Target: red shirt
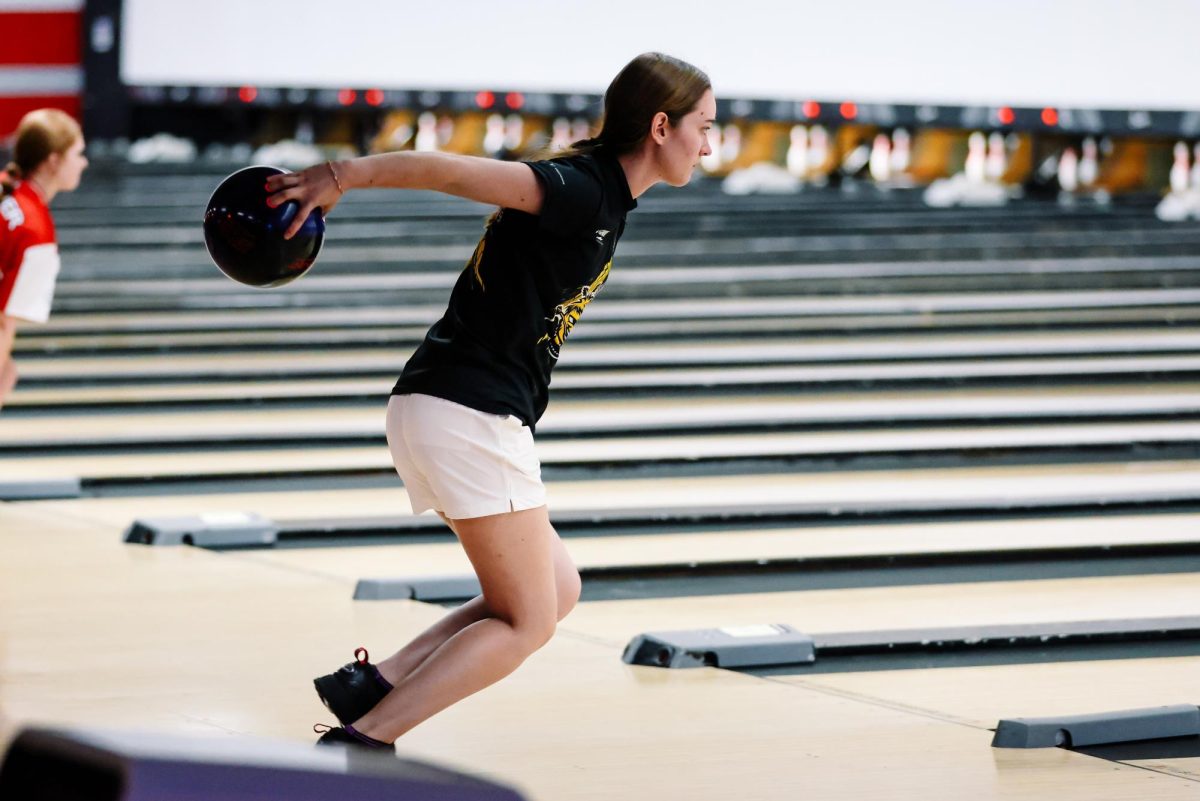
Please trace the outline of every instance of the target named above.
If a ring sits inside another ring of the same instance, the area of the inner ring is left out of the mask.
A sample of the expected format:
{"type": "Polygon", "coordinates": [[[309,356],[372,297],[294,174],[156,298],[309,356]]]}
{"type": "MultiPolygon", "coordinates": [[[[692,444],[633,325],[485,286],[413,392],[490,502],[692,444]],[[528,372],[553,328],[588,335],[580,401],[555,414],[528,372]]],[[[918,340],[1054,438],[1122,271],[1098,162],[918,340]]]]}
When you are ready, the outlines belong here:
{"type": "Polygon", "coordinates": [[[45,322],[48,317],[56,279],[60,266],[53,220],[49,209],[38,191],[28,181],[18,184],[13,194],[0,199],[0,313],[35,322],[45,322]]]}

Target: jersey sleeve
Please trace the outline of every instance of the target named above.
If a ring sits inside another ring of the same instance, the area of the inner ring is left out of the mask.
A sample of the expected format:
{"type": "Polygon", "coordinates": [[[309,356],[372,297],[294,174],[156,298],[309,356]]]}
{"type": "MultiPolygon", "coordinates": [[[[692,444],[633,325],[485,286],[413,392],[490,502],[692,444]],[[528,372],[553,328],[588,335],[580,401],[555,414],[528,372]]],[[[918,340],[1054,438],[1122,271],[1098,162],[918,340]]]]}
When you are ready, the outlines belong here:
{"type": "Polygon", "coordinates": [[[48,320],[60,267],[60,259],[55,242],[46,242],[27,229],[19,229],[12,234],[14,247],[4,249],[8,252],[0,262],[0,314],[42,324],[48,320]]]}
{"type": "Polygon", "coordinates": [[[599,176],[587,169],[577,160],[547,160],[527,163],[541,183],[544,191],[544,199],[538,222],[542,229],[561,235],[566,235],[588,228],[600,212],[603,196],[603,192],[599,176]]]}

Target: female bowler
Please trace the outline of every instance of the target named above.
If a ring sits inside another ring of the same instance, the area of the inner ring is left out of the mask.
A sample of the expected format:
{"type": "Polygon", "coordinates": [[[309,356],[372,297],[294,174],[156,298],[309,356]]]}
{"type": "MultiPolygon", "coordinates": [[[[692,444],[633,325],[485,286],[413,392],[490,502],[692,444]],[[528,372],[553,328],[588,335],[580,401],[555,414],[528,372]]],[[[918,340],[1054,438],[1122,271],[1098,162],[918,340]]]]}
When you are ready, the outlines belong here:
{"type": "Polygon", "coordinates": [[[508,675],[548,641],[580,596],[580,576],[549,519],[532,433],[547,404],[551,372],[573,327],[604,286],[627,216],[640,196],[656,183],[684,186],[701,158],[710,153],[708,134],[717,110],[708,76],[690,64],[660,53],[645,53],[625,66],[606,89],[601,132],[541,161],[511,162],[430,152],[391,153],[323,164],[268,178],[269,204],[298,201],[300,222],[317,206],[330,211],[346,191],[376,187],[435,190],[499,207],[451,292],[448,307],[403,369],[388,403],[386,429],[391,455],[416,513],[435,510],[455,533],[478,576],[483,591],[376,666],[360,648],[355,661],[315,681],[318,694],[343,725],[326,730],[319,742],[395,750],[393,741],[429,717],[508,675]]]}
{"type": "Polygon", "coordinates": [[[44,323],[48,319],[60,264],[53,220],[48,206],[59,192],[69,192],[77,188],[88,162],[84,154],[85,143],[78,123],[64,112],[54,109],[38,109],[25,115],[19,123],[13,149],[13,160],[0,175],[0,408],[17,382],[17,371],[11,355],[18,321],[44,323]]]}

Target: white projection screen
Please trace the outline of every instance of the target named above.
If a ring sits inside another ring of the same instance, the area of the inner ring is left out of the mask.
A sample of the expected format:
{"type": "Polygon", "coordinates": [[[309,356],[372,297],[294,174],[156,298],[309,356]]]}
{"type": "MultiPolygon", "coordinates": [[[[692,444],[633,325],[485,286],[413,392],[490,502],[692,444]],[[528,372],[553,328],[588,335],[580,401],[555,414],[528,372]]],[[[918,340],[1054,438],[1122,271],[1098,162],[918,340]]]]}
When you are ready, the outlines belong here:
{"type": "Polygon", "coordinates": [[[467,90],[488,89],[599,94],[621,64],[640,51],[661,50],[693,62],[708,72],[719,97],[794,100],[820,98],[907,104],[999,105],[1162,110],[1200,109],[1199,65],[1200,0],[864,0],[844,4],[803,0],[605,0],[587,3],[549,0],[421,0],[124,0],[122,23],[121,78],[126,85],[252,85],[284,87],[467,90]]]}

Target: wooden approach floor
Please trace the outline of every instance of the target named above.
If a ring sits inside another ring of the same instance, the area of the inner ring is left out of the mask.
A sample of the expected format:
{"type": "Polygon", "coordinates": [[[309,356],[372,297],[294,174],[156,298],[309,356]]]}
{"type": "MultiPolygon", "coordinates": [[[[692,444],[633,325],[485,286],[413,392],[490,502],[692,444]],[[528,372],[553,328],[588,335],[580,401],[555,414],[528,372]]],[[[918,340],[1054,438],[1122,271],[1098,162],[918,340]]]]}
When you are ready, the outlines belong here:
{"type": "MultiPolygon", "coordinates": [[[[997,751],[988,745],[996,719],[1194,702],[1200,695],[1200,657],[762,678],[718,670],[665,671],[624,665],[618,657],[625,640],[637,631],[754,622],[752,596],[586,603],[562,625],[559,636],[511,678],[421,726],[402,741],[402,753],[513,783],[534,799],[663,798],[860,798],[1186,799],[1200,794],[1200,759],[1118,763],[1057,749],[997,751]]],[[[344,549],[334,560],[320,550],[212,553],[193,548],[150,548],[120,544],[117,520],[59,503],[0,504],[0,707],[5,739],[25,721],[307,741],[310,724],[330,718],[311,693],[310,679],[362,643],[379,654],[418,632],[443,610],[413,601],[352,602],[354,578],[410,558],[454,570],[453,546],[430,545],[402,556],[387,546],[344,549]]],[[[818,630],[913,622],[955,624],[978,618],[1060,619],[1085,611],[1088,616],[1186,614],[1200,605],[1200,575],[1184,574],[1030,582],[1025,589],[984,584],[781,594],[773,608],[818,630]]],[[[582,540],[581,563],[614,559],[613,545],[582,540]]],[[[1194,525],[1196,518],[1164,519],[1164,529],[1194,525]]],[[[623,541],[618,548],[638,550],[639,542],[623,541]]]]}

